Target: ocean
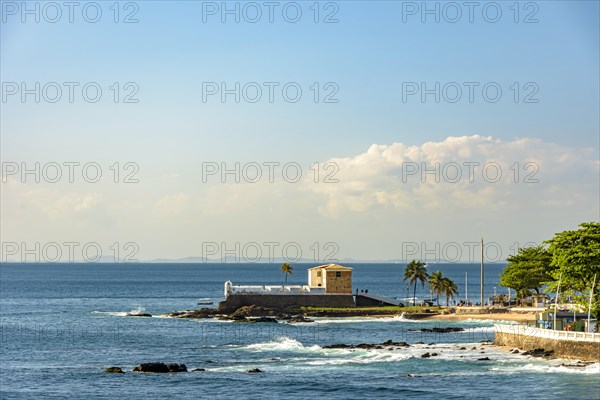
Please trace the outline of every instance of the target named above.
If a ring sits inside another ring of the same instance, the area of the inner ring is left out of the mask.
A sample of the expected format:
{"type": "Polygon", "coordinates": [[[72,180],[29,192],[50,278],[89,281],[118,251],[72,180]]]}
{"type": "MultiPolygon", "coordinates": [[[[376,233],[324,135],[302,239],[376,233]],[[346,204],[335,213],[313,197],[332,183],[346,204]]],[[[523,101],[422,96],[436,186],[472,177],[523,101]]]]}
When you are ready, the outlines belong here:
{"type": "MultiPolygon", "coordinates": [[[[562,366],[573,361],[532,358],[481,343],[493,339],[493,321],[415,322],[399,317],[377,319],[361,318],[318,318],[312,323],[247,324],[213,320],[176,319],[161,317],[163,313],[198,308],[197,298],[211,298],[216,303],[223,298],[223,283],[229,279],[235,284],[282,284],[284,277],[277,264],[10,264],[0,264],[0,398],[5,399],[147,399],[155,398],[266,399],[292,398],[347,399],[381,398],[394,399],[413,397],[428,399],[512,399],[529,398],[596,399],[600,397],[600,363],[577,367],[562,366]],[[110,374],[102,371],[114,365],[128,370],[143,362],[185,363],[189,370],[202,367],[206,371],[174,374],[110,374]],[[335,344],[379,343],[389,340],[409,342],[410,347],[393,349],[329,349],[324,346],[335,344]],[[437,326],[463,327],[465,331],[444,334],[426,333],[418,330],[437,326]],[[154,318],[127,317],[130,311],[150,313],[154,318]],[[244,372],[257,367],[264,372],[256,374],[244,372]],[[421,358],[427,352],[437,356],[421,358]]],[[[354,268],[353,277],[355,288],[390,297],[406,297],[406,285],[402,282],[403,264],[344,264],[354,268]]],[[[464,277],[467,270],[469,279],[468,296],[476,302],[479,296],[479,264],[440,264],[429,266],[430,271],[438,269],[458,283],[459,299],[464,298],[464,277]]],[[[498,284],[502,264],[486,264],[485,295],[507,293],[498,284]]],[[[314,265],[295,265],[287,284],[306,284],[306,269],[314,265]]],[[[418,297],[429,296],[419,285],[418,297]]]]}

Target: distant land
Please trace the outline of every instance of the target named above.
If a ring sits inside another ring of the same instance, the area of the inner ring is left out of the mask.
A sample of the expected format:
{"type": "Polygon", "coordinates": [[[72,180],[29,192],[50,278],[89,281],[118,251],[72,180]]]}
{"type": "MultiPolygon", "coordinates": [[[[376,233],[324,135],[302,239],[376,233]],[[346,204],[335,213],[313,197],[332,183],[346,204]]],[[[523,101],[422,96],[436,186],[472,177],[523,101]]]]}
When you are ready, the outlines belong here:
{"type": "MultiPolygon", "coordinates": [[[[262,263],[260,264],[271,263],[278,264],[286,262],[293,264],[325,264],[329,263],[348,264],[406,264],[410,261],[402,261],[395,259],[371,260],[365,260],[349,258],[345,258],[336,260],[320,261],[315,261],[311,259],[302,258],[297,261],[292,261],[281,258],[276,258],[271,261],[268,259],[261,259],[257,261],[238,261],[233,257],[221,259],[215,259],[193,256],[174,259],[166,258],[162,258],[146,260],[140,260],[136,262],[120,260],[116,260],[110,256],[103,256],[96,262],[92,262],[81,260],[72,261],[72,263],[86,263],[86,262],[98,264],[119,263],[126,263],[137,264],[141,263],[156,264],[249,264],[262,263]]],[[[423,261],[431,265],[440,264],[479,264],[479,262],[425,260],[423,261]]],[[[5,261],[1,261],[0,263],[25,263],[29,264],[42,263],[54,263],[54,262],[28,260],[23,262],[16,259],[8,259],[5,261]]],[[[506,263],[503,261],[485,261],[485,264],[501,264],[506,263]]],[[[70,263],[67,261],[61,261],[56,263],[70,263]]]]}

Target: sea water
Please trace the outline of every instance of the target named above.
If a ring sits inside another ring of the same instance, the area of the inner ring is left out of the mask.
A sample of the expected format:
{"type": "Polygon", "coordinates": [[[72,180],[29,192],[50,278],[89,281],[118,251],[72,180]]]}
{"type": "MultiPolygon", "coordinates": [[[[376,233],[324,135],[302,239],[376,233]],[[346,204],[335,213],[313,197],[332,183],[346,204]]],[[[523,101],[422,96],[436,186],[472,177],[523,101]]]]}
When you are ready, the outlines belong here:
{"type": "MultiPolygon", "coordinates": [[[[248,324],[223,321],[165,318],[164,313],[202,307],[195,304],[199,298],[223,299],[223,282],[230,280],[235,284],[282,284],[284,277],[275,264],[0,264],[0,337],[1,341],[0,398],[5,399],[142,399],[159,398],[271,399],[284,398],[359,399],[369,398],[398,399],[411,397],[428,399],[531,398],[596,399],[600,397],[600,365],[596,363],[581,367],[572,367],[573,360],[547,360],[514,354],[482,342],[493,340],[493,321],[411,321],[398,316],[386,318],[316,318],[313,323],[248,324]],[[128,370],[143,362],[185,363],[189,369],[204,368],[205,372],[170,374],[109,374],[102,371],[114,365],[128,370]],[[412,346],[393,349],[327,349],[330,344],[380,343],[388,340],[408,342],[412,346]],[[462,332],[436,334],[419,331],[437,326],[456,326],[464,328],[462,332]],[[129,317],[133,313],[150,313],[154,318],[129,317]],[[244,371],[258,367],[264,373],[250,374],[244,371]],[[434,357],[422,358],[425,353],[438,353],[434,357]]],[[[347,264],[353,267],[354,288],[389,297],[406,297],[406,284],[402,282],[403,264],[347,264]]],[[[464,298],[464,274],[469,273],[469,297],[475,301],[479,293],[479,264],[448,264],[432,266],[456,281],[460,292],[458,298],[464,298]]],[[[486,269],[485,296],[503,291],[497,284],[503,265],[487,265],[486,269]]],[[[288,284],[305,284],[307,265],[296,265],[288,284]]],[[[418,297],[430,297],[419,286],[418,297]]]]}

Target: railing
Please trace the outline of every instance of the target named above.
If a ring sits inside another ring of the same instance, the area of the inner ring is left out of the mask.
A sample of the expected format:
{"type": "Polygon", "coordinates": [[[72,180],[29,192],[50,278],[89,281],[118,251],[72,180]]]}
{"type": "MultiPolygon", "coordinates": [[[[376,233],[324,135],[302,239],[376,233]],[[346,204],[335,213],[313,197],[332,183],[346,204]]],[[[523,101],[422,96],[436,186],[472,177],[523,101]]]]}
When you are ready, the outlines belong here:
{"type": "Polygon", "coordinates": [[[571,331],[563,331],[533,327],[531,327],[524,325],[496,325],[495,328],[497,332],[522,335],[527,336],[531,336],[563,340],[570,340],[592,342],[600,342],[600,333],[581,332],[571,331]]]}
{"type": "Polygon", "coordinates": [[[288,285],[268,286],[264,285],[260,286],[236,286],[231,284],[230,282],[225,282],[225,296],[236,294],[246,294],[269,295],[285,295],[296,294],[300,295],[311,294],[326,294],[325,288],[319,287],[312,287],[305,285],[288,285]]]}

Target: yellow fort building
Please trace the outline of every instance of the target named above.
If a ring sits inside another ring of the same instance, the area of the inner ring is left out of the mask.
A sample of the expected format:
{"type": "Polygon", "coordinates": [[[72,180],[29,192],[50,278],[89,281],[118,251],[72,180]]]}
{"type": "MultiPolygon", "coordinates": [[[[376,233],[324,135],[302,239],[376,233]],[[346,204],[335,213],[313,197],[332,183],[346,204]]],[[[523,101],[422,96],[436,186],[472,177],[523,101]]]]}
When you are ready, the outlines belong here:
{"type": "Polygon", "coordinates": [[[352,294],[352,268],[343,266],[336,264],[326,264],[308,269],[308,283],[311,288],[325,288],[325,293],[346,294],[352,294]]]}

